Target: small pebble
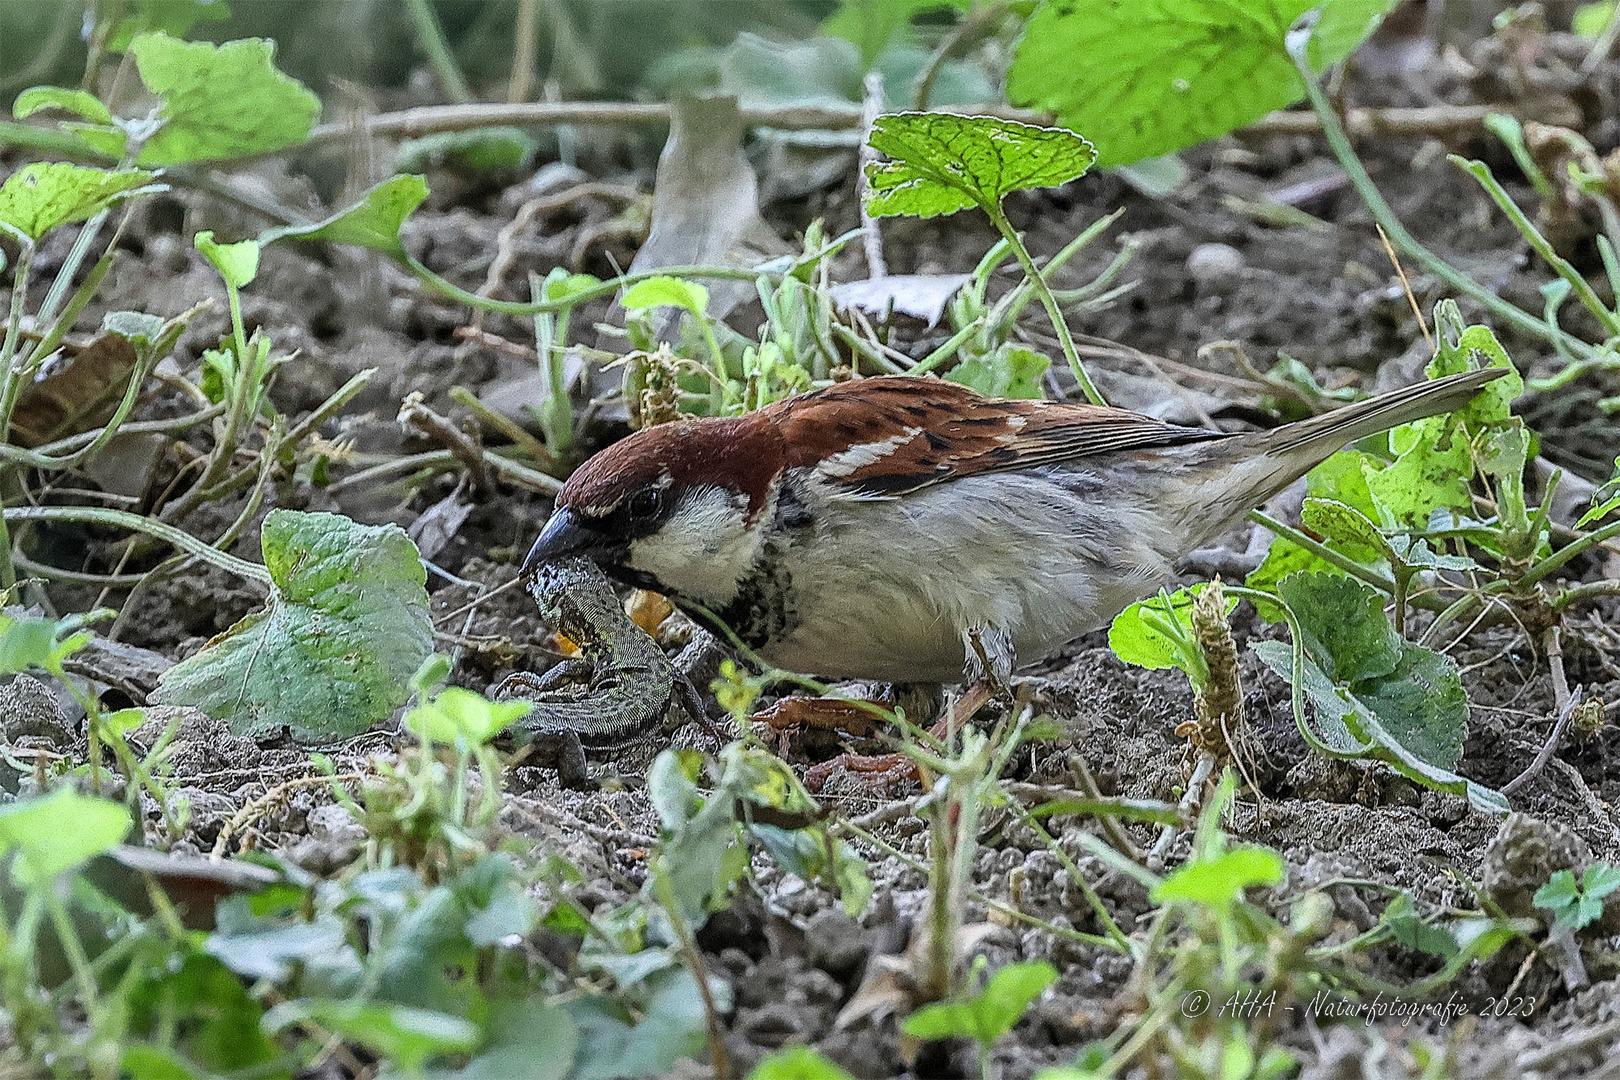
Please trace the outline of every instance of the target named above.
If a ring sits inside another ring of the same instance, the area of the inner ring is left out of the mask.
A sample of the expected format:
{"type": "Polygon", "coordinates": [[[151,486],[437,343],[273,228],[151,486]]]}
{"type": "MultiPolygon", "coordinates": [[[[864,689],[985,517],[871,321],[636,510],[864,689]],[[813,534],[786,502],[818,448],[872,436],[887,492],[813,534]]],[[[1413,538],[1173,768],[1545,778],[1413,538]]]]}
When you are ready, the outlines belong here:
{"type": "Polygon", "coordinates": [[[1208,243],[1197,246],[1189,255],[1186,264],[1187,272],[1199,285],[1209,287],[1223,287],[1233,285],[1246,267],[1244,255],[1237,249],[1229,245],[1220,243],[1208,243]]]}

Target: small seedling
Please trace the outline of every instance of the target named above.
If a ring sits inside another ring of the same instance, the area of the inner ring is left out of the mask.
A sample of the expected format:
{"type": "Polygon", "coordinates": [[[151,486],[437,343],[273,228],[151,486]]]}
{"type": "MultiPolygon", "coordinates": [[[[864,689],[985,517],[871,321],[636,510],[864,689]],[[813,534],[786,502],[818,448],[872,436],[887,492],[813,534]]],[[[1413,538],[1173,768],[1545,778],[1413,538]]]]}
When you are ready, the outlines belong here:
{"type": "Polygon", "coordinates": [[[1196,748],[1230,759],[1232,739],[1242,732],[1244,723],[1242,686],[1237,666],[1236,651],[1227,620],[1237,601],[1226,599],[1219,581],[1169,593],[1162,589],[1158,596],[1133,604],[1114,619],[1109,632],[1109,646],[1122,661],[1150,669],[1177,668],[1186,675],[1193,688],[1196,719],[1188,729],[1177,728],[1177,733],[1188,737],[1196,748]]]}
{"type": "Polygon", "coordinates": [[[1579,881],[1569,869],[1558,870],[1533,895],[1533,904],[1550,912],[1556,923],[1573,931],[1581,931],[1601,918],[1607,897],[1620,891],[1620,869],[1605,863],[1595,863],[1588,866],[1579,881]]]}
{"type": "Polygon", "coordinates": [[[1058,970],[1045,960],[1006,965],[998,970],[979,991],[955,999],[927,1005],[908,1016],[901,1027],[906,1033],[920,1039],[969,1038],[977,1042],[981,1076],[986,1080],[993,1078],[991,1051],[996,1042],[1010,1032],[1031,1006],[1058,977],[1058,970]]]}
{"type": "Polygon", "coordinates": [[[953,213],[976,206],[986,213],[1011,250],[1046,310],[1083,394],[1094,404],[1105,403],[1084,369],[1058,301],[1003,210],[1002,201],[1015,190],[1060,186],[1085,174],[1097,157],[1088,140],[1069,130],[1039,127],[990,117],[966,117],[947,114],[903,113],[877,117],[868,142],[892,160],[867,165],[866,211],[873,217],[900,215],[926,218],[953,213]]]}

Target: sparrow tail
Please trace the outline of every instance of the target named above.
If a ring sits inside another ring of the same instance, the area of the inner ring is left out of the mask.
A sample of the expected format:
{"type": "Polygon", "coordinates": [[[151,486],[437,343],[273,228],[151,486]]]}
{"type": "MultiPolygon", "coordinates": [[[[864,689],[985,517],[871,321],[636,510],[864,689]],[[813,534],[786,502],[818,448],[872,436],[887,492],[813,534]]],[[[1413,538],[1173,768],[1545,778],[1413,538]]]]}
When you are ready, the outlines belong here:
{"type": "Polygon", "coordinates": [[[1319,462],[1340,448],[1367,436],[1413,421],[1451,411],[1469,402],[1483,385],[1507,373],[1506,368],[1485,368],[1412,385],[1317,416],[1285,425],[1262,435],[1265,453],[1319,462]]]}

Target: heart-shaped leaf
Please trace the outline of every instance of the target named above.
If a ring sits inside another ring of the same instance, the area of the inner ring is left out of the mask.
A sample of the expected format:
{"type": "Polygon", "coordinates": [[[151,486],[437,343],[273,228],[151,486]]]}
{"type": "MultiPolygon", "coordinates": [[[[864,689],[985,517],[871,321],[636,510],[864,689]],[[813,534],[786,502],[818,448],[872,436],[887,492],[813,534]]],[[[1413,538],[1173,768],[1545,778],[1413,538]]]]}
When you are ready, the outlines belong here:
{"type": "Polygon", "coordinates": [[[414,545],[397,525],[364,526],[340,515],[276,510],[267,515],[261,534],[265,563],[274,584],[267,608],[248,616],[196,654],[164,672],[154,702],[193,705],[229,724],[237,734],[266,734],[286,727],[297,738],[314,741],[348,737],[387,716],[409,696],[409,680],[431,651],[432,634],[423,566],[414,545]]]}

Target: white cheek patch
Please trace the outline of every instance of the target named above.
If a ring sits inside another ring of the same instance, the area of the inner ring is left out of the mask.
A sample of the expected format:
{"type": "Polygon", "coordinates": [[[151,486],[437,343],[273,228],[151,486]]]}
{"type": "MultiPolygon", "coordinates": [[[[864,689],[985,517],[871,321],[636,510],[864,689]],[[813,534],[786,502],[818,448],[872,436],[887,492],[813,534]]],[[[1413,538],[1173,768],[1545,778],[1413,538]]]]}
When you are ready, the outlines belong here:
{"type": "Polygon", "coordinates": [[[763,542],[763,524],[771,519],[773,507],[767,507],[750,529],[747,520],[748,498],[712,485],[682,494],[673,512],[657,532],[630,542],[629,567],[650,575],[669,588],[708,606],[725,605],[736,595],[739,581],[750,573],[763,542]]]}
{"type": "Polygon", "coordinates": [[[923,430],[913,425],[886,439],[857,445],[825,459],[816,470],[823,476],[831,478],[845,477],[862,468],[881,460],[917,436],[923,430]]]}

